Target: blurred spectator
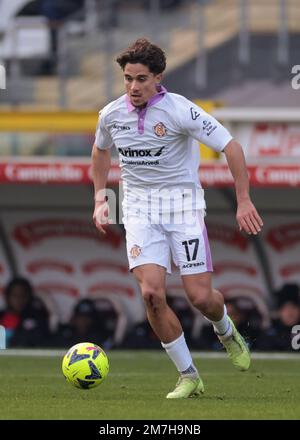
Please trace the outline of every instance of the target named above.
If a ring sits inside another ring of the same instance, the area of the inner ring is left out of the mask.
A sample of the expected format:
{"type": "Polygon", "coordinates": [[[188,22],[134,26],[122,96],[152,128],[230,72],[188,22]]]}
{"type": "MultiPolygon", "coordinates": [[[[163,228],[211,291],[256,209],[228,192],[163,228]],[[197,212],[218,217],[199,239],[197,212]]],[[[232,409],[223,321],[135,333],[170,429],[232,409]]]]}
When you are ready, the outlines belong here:
{"type": "Polygon", "coordinates": [[[63,347],[71,347],[71,346],[81,342],[88,342],[100,344],[100,334],[98,328],[98,313],[96,308],[94,302],[88,299],[83,299],[77,303],[74,309],[69,323],[60,325],[56,334],[53,340],[53,345],[63,347]]]}
{"type": "Polygon", "coordinates": [[[122,344],[122,348],[131,349],[161,349],[161,343],[152,329],[148,321],[146,320],[137,324],[129,331],[122,344]]]}
{"type": "Polygon", "coordinates": [[[241,333],[248,344],[250,349],[256,349],[257,347],[263,331],[263,318],[260,313],[253,301],[249,298],[243,297],[242,296],[230,300],[226,300],[226,304],[228,312],[232,319],[235,323],[238,330],[241,333]]]}
{"type": "Polygon", "coordinates": [[[50,338],[48,311],[42,301],[34,295],[33,288],[28,280],[20,277],[16,277],[9,282],[4,291],[6,306],[4,310],[0,311],[0,325],[4,326],[6,330],[7,344],[8,347],[35,347],[48,346],[50,338]]]}
{"type": "Polygon", "coordinates": [[[293,325],[300,325],[300,301],[299,286],[296,284],[286,284],[276,293],[277,299],[277,306],[276,315],[272,321],[270,328],[266,330],[264,337],[261,338],[259,346],[260,349],[268,350],[287,351],[292,350],[292,345],[291,341],[293,337],[292,331],[293,325]]]}
{"type": "Polygon", "coordinates": [[[122,344],[127,327],[127,319],[125,315],[124,311],[119,302],[112,298],[102,297],[95,299],[99,318],[99,330],[101,335],[102,341],[102,346],[107,349],[113,347],[118,346],[122,344]]]}
{"type": "Polygon", "coordinates": [[[97,299],[96,303],[92,300],[87,298],[81,300],[74,308],[70,323],[61,325],[53,339],[53,346],[69,347],[80,342],[89,342],[97,344],[105,349],[109,349],[118,344],[116,336],[116,330],[118,327],[119,316],[112,303],[112,302],[105,298],[97,299]]]}
{"type": "Polygon", "coordinates": [[[58,43],[58,36],[59,30],[64,23],[65,19],[84,6],[84,0],[40,0],[40,13],[47,18],[50,33],[51,47],[51,51],[50,56],[48,61],[44,63],[43,72],[47,74],[55,74],[56,72],[57,61],[58,43]]]}

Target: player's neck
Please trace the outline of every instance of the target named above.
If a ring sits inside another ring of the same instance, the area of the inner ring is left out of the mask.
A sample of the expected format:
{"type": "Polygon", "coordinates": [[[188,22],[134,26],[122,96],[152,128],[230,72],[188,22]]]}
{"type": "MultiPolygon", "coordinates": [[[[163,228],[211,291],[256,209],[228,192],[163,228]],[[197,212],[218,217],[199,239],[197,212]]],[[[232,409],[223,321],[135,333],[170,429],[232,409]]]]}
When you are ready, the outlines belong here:
{"type": "Polygon", "coordinates": [[[152,100],[156,98],[155,97],[159,94],[159,92],[157,89],[149,98],[147,101],[142,104],[138,106],[135,106],[138,111],[140,111],[144,109],[149,105],[151,105],[152,100]]]}
{"type": "Polygon", "coordinates": [[[133,106],[139,111],[140,111],[147,107],[148,101],[143,104],[138,106],[133,106]]]}

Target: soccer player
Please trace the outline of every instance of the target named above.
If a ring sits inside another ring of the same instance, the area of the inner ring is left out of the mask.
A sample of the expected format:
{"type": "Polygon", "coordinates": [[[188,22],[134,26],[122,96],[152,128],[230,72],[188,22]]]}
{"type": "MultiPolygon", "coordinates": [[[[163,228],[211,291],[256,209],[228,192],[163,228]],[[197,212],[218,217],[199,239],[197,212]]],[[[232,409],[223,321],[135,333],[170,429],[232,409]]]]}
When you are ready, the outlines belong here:
{"type": "Polygon", "coordinates": [[[110,150],[114,145],[119,153],[124,193],[123,208],[129,266],[140,286],[149,322],[179,373],[179,379],[173,391],[167,394],[167,399],[186,398],[199,395],[204,392],[203,382],[194,364],[178,318],[167,304],[165,283],[166,273],[170,271],[170,255],[179,268],[186,295],[194,306],[212,323],[215,333],[225,348],[234,366],[242,372],[250,367],[250,355],[246,343],[227,314],[223,296],[220,292],[212,287],[212,266],[210,250],[204,220],[205,202],[198,176],[200,158],[199,141],[218,152],[223,152],[234,179],[237,203],[236,219],[240,230],[250,234],[257,234],[264,223],[250,199],[248,176],[242,147],[217,120],[183,96],[169,92],[161,85],[162,75],[166,66],[166,58],[163,50],[146,39],[139,39],[117,57],[117,61],[123,71],[126,94],[105,106],[100,113],[92,155],[92,166],[95,195],[94,224],[103,234],[108,223],[108,205],[105,191],[111,156],[110,150]],[[180,212],[185,214],[182,221],[177,221],[180,212]],[[167,200],[167,194],[175,196],[167,200]]]}

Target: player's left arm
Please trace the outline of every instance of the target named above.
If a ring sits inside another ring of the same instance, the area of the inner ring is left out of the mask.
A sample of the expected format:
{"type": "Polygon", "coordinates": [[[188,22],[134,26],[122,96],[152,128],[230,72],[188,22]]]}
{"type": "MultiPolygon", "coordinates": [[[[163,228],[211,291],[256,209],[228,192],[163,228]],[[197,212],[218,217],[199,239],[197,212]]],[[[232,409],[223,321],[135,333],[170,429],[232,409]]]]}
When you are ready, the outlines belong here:
{"type": "Polygon", "coordinates": [[[230,170],[234,179],[237,202],[237,209],[236,218],[240,231],[243,230],[249,234],[253,234],[255,235],[260,232],[263,225],[263,222],[250,198],[249,191],[249,182],[247,168],[244,154],[241,145],[233,139],[231,139],[223,150],[230,170]]]}
{"type": "Polygon", "coordinates": [[[174,107],[178,109],[177,116],[178,126],[182,133],[192,137],[217,152],[224,152],[231,172],[234,178],[237,201],[237,213],[236,217],[240,230],[244,230],[249,234],[257,234],[261,229],[263,222],[250,198],[249,191],[249,183],[245,157],[241,145],[233,139],[230,133],[219,121],[192,102],[182,97],[175,98],[181,101],[174,107]]]}

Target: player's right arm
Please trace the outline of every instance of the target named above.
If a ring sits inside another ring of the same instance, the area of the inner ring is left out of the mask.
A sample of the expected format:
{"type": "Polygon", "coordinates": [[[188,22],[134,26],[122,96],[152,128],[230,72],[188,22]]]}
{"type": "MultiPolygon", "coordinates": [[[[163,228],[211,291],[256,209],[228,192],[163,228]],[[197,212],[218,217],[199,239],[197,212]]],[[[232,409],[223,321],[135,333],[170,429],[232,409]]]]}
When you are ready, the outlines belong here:
{"type": "Polygon", "coordinates": [[[105,225],[109,224],[108,216],[109,210],[106,194],[106,187],[108,175],[111,164],[111,155],[110,150],[113,145],[113,141],[105,122],[105,118],[107,107],[99,113],[99,118],[95,138],[95,142],[92,151],[92,172],[94,187],[94,197],[95,205],[94,209],[93,220],[97,228],[101,233],[105,234],[105,225]]]}
{"type": "Polygon", "coordinates": [[[110,169],[111,161],[111,154],[109,149],[100,150],[94,143],[92,151],[92,172],[94,187],[94,207],[93,220],[97,228],[101,233],[105,234],[106,232],[104,228],[109,222],[108,217],[108,213],[109,211],[106,194],[106,187],[108,175],[110,169]]]}

